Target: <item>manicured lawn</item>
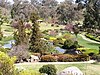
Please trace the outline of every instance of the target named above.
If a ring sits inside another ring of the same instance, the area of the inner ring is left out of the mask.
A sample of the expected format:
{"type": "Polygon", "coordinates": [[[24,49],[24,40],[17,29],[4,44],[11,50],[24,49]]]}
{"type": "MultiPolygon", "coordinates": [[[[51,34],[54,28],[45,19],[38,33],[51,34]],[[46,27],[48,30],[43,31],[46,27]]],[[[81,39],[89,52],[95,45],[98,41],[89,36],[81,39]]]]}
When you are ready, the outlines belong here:
{"type": "MultiPolygon", "coordinates": [[[[99,68],[100,70],[100,64],[57,64],[55,65],[57,69],[57,72],[59,72],[68,67],[75,66],[79,68],[85,75],[100,75],[99,68]]],[[[30,65],[20,65],[16,67],[24,67],[26,69],[30,69],[35,71],[38,72],[39,68],[43,66],[45,64],[34,64],[30,65]]]]}
{"type": "Polygon", "coordinates": [[[99,50],[99,48],[100,44],[92,43],[85,40],[80,36],[78,34],[78,41],[80,45],[85,47],[86,48],[95,49],[99,50]]]}

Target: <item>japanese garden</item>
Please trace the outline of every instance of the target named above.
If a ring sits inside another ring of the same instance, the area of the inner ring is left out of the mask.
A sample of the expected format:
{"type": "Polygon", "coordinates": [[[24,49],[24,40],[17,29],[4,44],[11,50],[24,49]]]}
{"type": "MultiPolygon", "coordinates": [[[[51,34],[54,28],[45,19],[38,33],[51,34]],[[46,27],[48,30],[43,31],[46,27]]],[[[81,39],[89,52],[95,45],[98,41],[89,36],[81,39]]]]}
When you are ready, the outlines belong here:
{"type": "Polygon", "coordinates": [[[100,70],[100,0],[0,0],[0,75],[100,75],[99,68],[100,70]]]}

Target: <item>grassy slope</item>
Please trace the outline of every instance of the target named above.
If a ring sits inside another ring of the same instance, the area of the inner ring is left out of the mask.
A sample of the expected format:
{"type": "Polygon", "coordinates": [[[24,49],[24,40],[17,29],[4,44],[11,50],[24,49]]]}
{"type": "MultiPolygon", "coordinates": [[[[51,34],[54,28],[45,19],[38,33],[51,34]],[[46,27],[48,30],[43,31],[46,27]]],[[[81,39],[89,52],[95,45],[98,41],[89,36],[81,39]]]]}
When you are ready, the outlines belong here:
{"type": "Polygon", "coordinates": [[[80,45],[82,45],[87,48],[95,49],[99,49],[98,46],[99,48],[100,44],[92,43],[85,40],[80,36],[78,36],[78,41],[80,45]]]}

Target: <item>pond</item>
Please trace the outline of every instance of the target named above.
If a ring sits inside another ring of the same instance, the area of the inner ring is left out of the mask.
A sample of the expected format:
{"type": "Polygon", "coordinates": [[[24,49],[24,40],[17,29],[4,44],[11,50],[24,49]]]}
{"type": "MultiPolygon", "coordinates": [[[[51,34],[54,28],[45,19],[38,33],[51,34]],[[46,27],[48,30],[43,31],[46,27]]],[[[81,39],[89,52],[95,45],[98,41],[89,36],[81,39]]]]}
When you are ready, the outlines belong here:
{"type": "Polygon", "coordinates": [[[55,47],[55,49],[61,53],[64,53],[65,51],[66,50],[59,47],[55,47]]]}
{"type": "Polygon", "coordinates": [[[15,40],[11,40],[7,42],[9,43],[7,44],[6,44],[2,47],[5,48],[11,48],[13,46],[11,45],[15,43],[15,40]]]}
{"type": "MultiPolygon", "coordinates": [[[[4,45],[3,47],[6,48],[11,48],[13,46],[11,45],[15,43],[15,40],[11,40],[7,42],[9,42],[9,43],[4,45]]],[[[63,49],[58,46],[54,48],[61,53],[64,53],[65,51],[65,49],[63,49]]],[[[51,43],[50,41],[50,45],[53,45],[52,41],[51,43]]]]}
{"type": "MultiPolygon", "coordinates": [[[[63,49],[58,46],[54,48],[56,49],[55,50],[59,51],[60,53],[64,53],[65,51],[65,49],[63,49]]],[[[49,41],[50,45],[54,45],[52,44],[54,43],[50,42],[49,41]]]]}

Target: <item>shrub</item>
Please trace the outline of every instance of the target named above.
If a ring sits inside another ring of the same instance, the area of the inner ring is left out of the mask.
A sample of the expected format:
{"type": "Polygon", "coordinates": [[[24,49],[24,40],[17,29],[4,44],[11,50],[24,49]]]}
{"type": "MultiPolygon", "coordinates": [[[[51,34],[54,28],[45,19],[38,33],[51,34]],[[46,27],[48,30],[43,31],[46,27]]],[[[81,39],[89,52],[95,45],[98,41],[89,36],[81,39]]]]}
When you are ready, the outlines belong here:
{"type": "Polygon", "coordinates": [[[72,62],[76,59],[74,59],[74,55],[64,54],[66,55],[58,55],[58,61],[61,62],[72,62]]]}
{"type": "Polygon", "coordinates": [[[16,58],[15,57],[11,58],[9,56],[2,52],[0,52],[0,75],[15,75],[14,70],[14,62],[16,58]]]}
{"type": "Polygon", "coordinates": [[[54,40],[53,41],[54,46],[55,45],[59,45],[59,44],[63,45],[64,43],[62,39],[63,38],[58,38],[54,40]]]}
{"type": "Polygon", "coordinates": [[[63,48],[65,49],[69,49],[74,43],[71,39],[66,39],[66,42],[65,40],[63,48]]]}
{"type": "Polygon", "coordinates": [[[86,54],[81,54],[83,55],[78,55],[76,59],[78,60],[76,61],[89,61],[90,59],[88,55],[86,54]]]}
{"type": "Polygon", "coordinates": [[[8,55],[12,57],[12,56],[16,56],[18,61],[21,62],[22,59],[26,59],[29,58],[29,53],[27,49],[27,46],[25,45],[16,45],[18,46],[13,46],[11,50],[9,51],[8,55]]]}
{"type": "Polygon", "coordinates": [[[53,56],[51,55],[46,55],[41,57],[41,62],[56,62],[57,59],[53,56]]]}
{"type": "Polygon", "coordinates": [[[61,37],[64,39],[70,39],[74,37],[70,34],[68,33],[66,34],[65,34],[61,37]]]}
{"type": "Polygon", "coordinates": [[[57,70],[55,66],[53,65],[43,65],[39,70],[40,73],[45,73],[49,75],[56,75],[57,70]]]}
{"type": "Polygon", "coordinates": [[[0,47],[0,51],[6,53],[10,50],[9,49],[1,48],[0,47]]]}
{"type": "Polygon", "coordinates": [[[58,61],[61,62],[69,62],[82,61],[88,61],[89,60],[89,56],[87,55],[74,55],[66,54],[64,55],[58,55],[58,61]]]}

